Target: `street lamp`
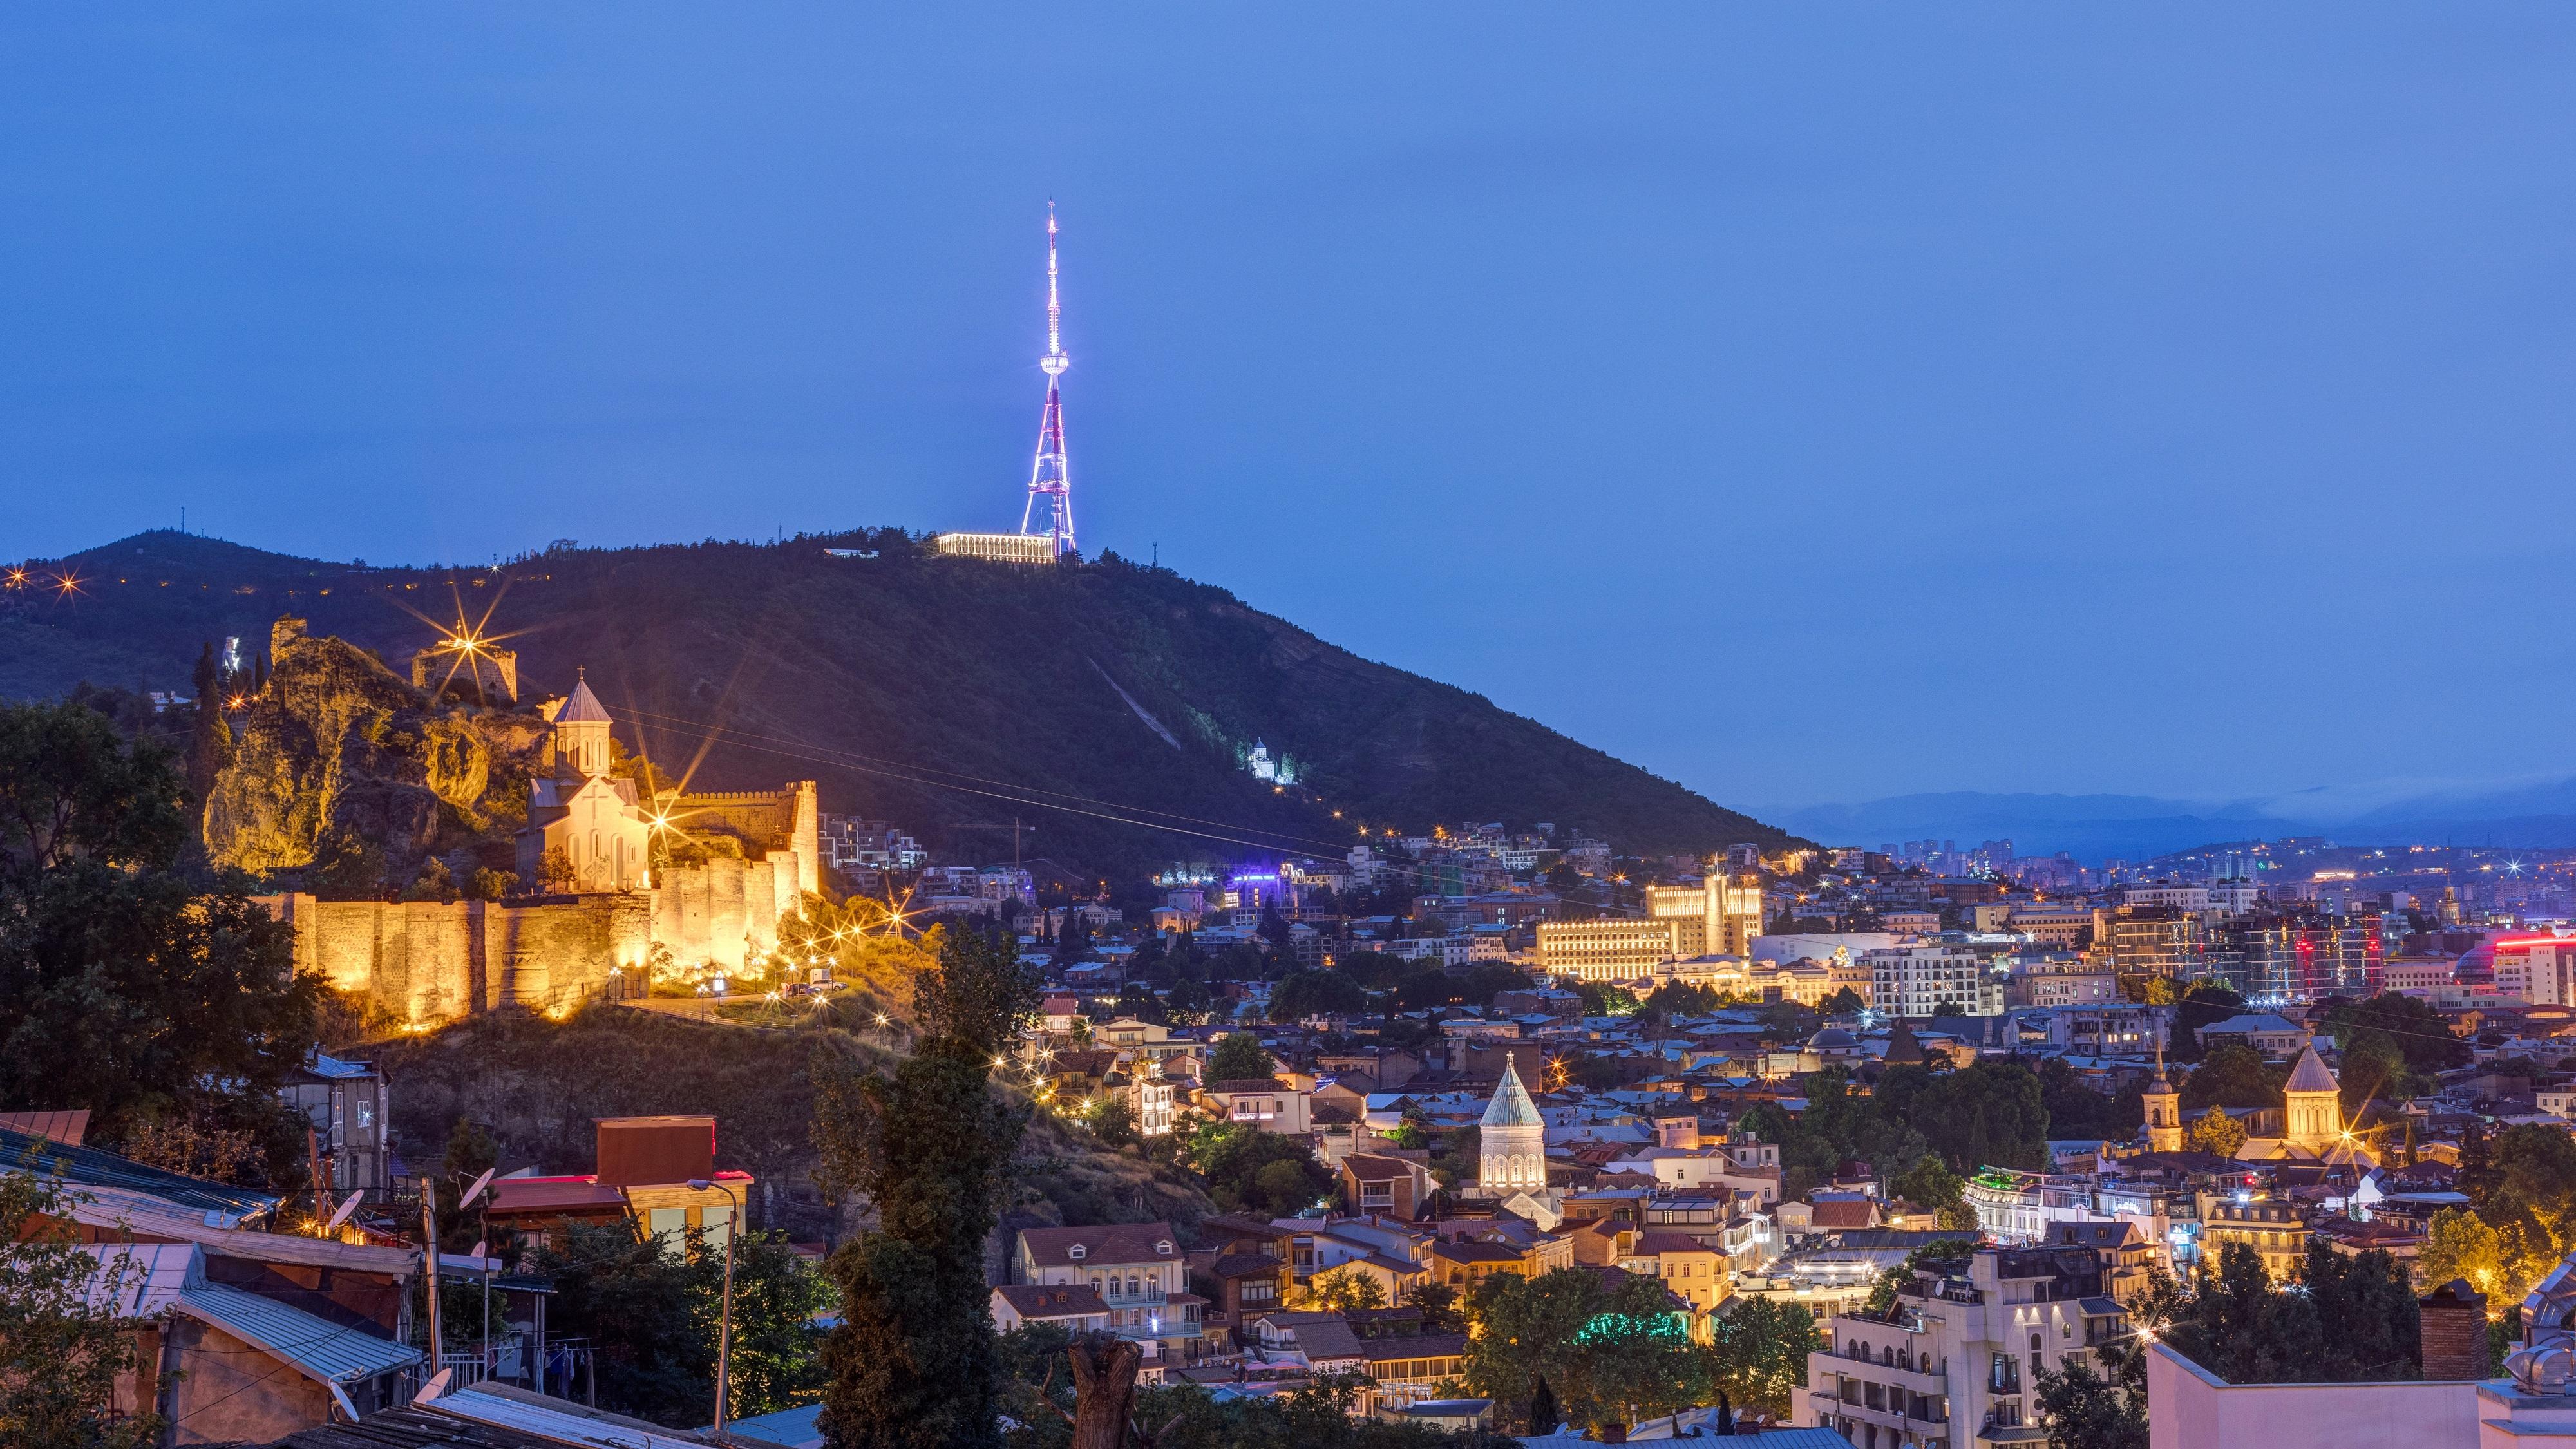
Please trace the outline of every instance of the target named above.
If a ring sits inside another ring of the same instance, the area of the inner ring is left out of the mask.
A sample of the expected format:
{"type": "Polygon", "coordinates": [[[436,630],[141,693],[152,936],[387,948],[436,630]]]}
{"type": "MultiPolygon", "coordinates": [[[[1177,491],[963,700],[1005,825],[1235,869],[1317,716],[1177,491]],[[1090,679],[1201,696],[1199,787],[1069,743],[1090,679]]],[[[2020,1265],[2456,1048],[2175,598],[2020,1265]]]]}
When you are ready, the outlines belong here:
{"type": "Polygon", "coordinates": [[[726,1236],[720,1308],[720,1332],[713,1433],[717,1443],[724,1443],[729,1404],[730,1311],[735,1241],[742,1229],[743,1208],[739,1198],[729,1186],[702,1179],[693,1179],[686,1184],[694,1191],[718,1190],[724,1192],[733,1205],[733,1214],[726,1236]]]}

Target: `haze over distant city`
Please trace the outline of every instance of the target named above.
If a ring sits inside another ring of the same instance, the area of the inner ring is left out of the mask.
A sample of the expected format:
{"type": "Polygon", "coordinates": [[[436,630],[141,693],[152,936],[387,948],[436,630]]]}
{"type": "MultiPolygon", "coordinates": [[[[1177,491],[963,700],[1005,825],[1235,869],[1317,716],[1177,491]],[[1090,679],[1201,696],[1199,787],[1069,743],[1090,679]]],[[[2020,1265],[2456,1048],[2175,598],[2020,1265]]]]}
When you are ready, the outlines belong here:
{"type": "MultiPolygon", "coordinates": [[[[598,26],[583,12],[194,9],[181,18],[21,10],[0,21],[0,555],[47,557],[175,523],[271,550],[385,562],[479,559],[545,545],[1016,524],[1038,415],[1045,203],[1063,215],[1068,446],[1085,551],[1158,558],[1368,656],[1458,684],[1728,803],[1801,825],[1798,807],[1937,791],[2124,793],[2273,825],[2555,812],[2576,678],[2551,568],[2570,524],[2571,237],[2576,15],[2531,5],[2452,12],[2345,6],[2083,14],[2045,6],[1757,11],[1671,6],[1545,17],[1477,8],[895,12],[658,7],[598,26]]],[[[1932,808],[1920,828],[1970,830],[1981,806],[1932,808]]]]}

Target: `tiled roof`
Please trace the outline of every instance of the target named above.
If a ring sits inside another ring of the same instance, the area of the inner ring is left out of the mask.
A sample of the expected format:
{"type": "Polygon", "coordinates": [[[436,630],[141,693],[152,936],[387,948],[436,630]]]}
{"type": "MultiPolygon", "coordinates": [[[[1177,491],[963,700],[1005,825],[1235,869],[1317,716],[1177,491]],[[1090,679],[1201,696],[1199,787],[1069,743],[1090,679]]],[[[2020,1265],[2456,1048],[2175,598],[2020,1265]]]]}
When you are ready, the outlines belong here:
{"type": "Polygon", "coordinates": [[[1105,1314],[1108,1309],[1099,1292],[1088,1285],[1000,1285],[993,1289],[1024,1319],[1043,1319],[1105,1314]]]}
{"type": "Polygon", "coordinates": [[[1074,1266],[1086,1267],[1169,1261],[1180,1257],[1170,1223],[1155,1223],[1075,1227],[1023,1228],[1019,1237],[1032,1261],[1043,1267],[1074,1266]],[[1076,1245],[1085,1249],[1081,1258],[1071,1255],[1076,1245]]]}

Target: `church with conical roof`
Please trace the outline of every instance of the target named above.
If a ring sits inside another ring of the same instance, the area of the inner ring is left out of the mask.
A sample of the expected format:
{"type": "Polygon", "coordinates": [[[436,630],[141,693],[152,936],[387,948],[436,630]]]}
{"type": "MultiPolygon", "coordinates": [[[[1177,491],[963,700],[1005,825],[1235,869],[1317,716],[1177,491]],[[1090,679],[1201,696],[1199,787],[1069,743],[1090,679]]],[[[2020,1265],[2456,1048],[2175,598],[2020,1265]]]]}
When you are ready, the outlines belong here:
{"type": "Polygon", "coordinates": [[[1543,1196],[1547,1190],[1544,1119],[1517,1074],[1516,1067],[1506,1054],[1503,1074],[1480,1122],[1479,1171],[1475,1196],[1493,1199],[1508,1199],[1523,1193],[1543,1196]]]}

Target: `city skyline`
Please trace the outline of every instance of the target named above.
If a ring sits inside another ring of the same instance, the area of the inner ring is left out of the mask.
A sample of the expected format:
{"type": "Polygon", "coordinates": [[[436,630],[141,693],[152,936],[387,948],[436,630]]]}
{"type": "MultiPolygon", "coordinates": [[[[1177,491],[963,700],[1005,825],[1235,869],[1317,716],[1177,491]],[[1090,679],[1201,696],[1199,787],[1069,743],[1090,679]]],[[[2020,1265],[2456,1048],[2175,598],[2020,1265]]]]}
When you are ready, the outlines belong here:
{"type": "Polygon", "coordinates": [[[540,16],[470,21],[453,49],[383,16],[248,30],[221,14],[122,30],[85,18],[14,17],[9,112],[27,143],[10,161],[0,466],[21,483],[0,551],[49,556],[169,523],[289,553],[429,562],[537,547],[900,525],[922,530],[1006,528],[1026,454],[1034,296],[1027,219],[1052,195],[1082,238],[1086,548],[1160,559],[1365,655],[1460,685],[1736,807],[1854,801],[1927,790],[2109,792],[2221,801],[2400,779],[2521,780],[2556,775],[2558,632],[2521,578],[2564,513],[2562,204],[2526,179],[2572,127],[2554,79],[2570,28],[2542,10],[2491,12],[2428,37],[2403,11],[2363,11],[2326,47],[2289,11],[2211,32],[2210,13],[2095,21],[2007,8],[1929,21],[1642,14],[1590,25],[1345,16],[1333,38],[1211,17],[1044,34],[1003,21],[748,17],[722,32],[668,11],[606,43],[540,16]],[[1738,667],[1690,672],[1647,707],[1589,675],[1647,669],[1679,639],[1738,667]],[[209,50],[265,84],[191,80],[209,50]],[[2471,707],[2501,680],[2521,707],[2471,707]],[[2380,679],[2416,685],[2364,708],[2380,679]]]}

